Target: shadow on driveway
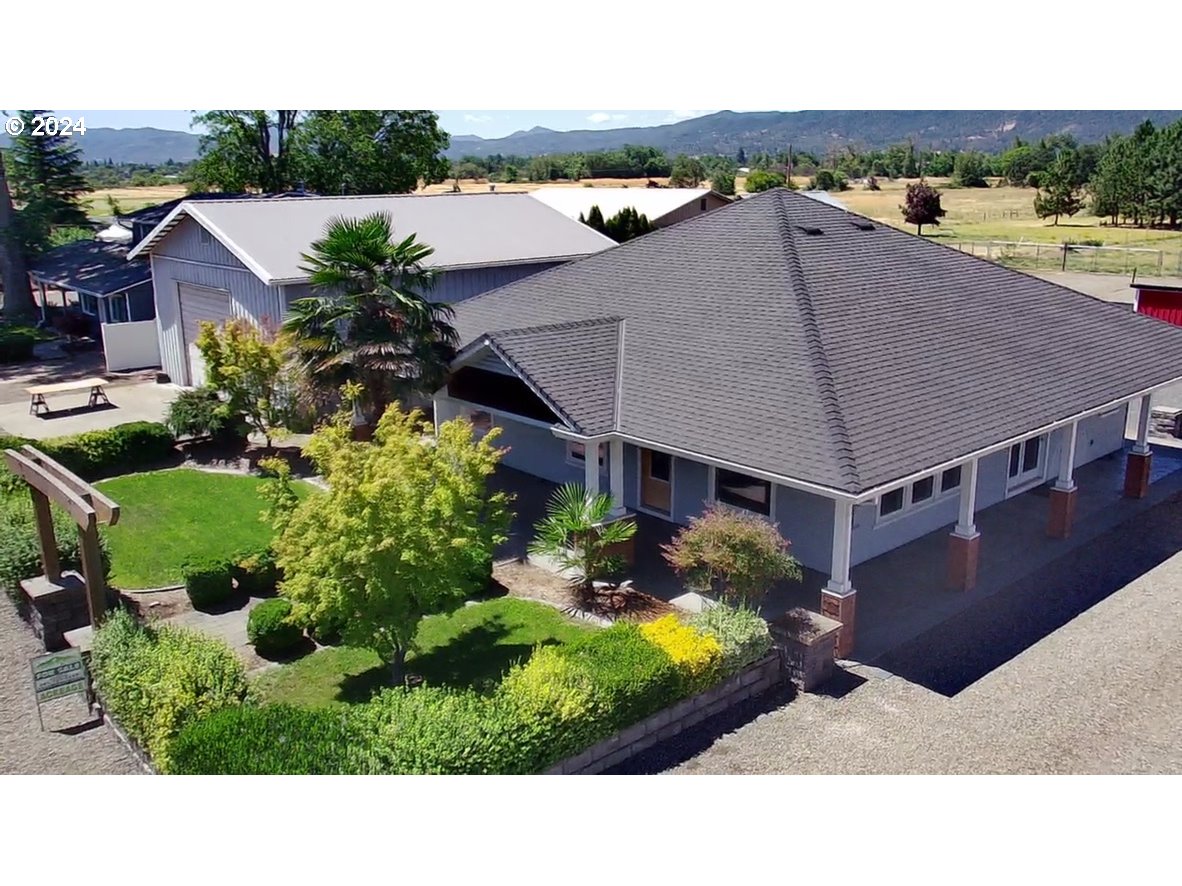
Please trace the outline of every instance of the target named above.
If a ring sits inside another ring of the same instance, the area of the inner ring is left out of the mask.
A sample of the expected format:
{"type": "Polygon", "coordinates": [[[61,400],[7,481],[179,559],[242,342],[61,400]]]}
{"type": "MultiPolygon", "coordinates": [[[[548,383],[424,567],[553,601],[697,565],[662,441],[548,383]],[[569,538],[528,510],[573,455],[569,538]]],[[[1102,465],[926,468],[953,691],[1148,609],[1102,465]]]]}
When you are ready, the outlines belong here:
{"type": "Polygon", "coordinates": [[[1013,658],[1104,599],[1182,550],[1182,496],[1176,496],[1099,536],[1094,541],[1040,569],[869,663],[950,698],[1013,658]]]}

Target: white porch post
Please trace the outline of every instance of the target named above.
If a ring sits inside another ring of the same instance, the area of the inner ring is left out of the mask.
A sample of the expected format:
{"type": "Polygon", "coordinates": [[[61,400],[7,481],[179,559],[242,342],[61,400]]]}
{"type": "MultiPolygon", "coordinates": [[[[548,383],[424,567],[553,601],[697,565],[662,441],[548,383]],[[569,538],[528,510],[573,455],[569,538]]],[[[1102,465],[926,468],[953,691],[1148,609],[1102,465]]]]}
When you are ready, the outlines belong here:
{"type": "Polygon", "coordinates": [[[613,501],[612,516],[621,516],[625,513],[624,496],[624,448],[623,441],[614,437],[610,442],[608,455],[610,490],[613,501]]]}
{"type": "Polygon", "coordinates": [[[831,570],[830,578],[825,590],[839,595],[852,594],[853,590],[850,578],[850,570],[852,539],[852,503],[847,500],[835,500],[831,570]]]}
{"type": "Polygon", "coordinates": [[[840,659],[849,658],[854,648],[857,595],[850,578],[853,503],[845,499],[835,499],[834,508],[831,571],[829,581],[821,592],[821,613],[841,623],[835,649],[835,656],[840,659]]]}
{"type": "Polygon", "coordinates": [[[1149,453],[1148,438],[1149,423],[1151,414],[1151,395],[1146,395],[1141,398],[1138,422],[1137,440],[1132,450],[1134,454],[1144,455],[1149,453]]]}
{"type": "Polygon", "coordinates": [[[598,495],[600,491],[599,479],[600,480],[598,457],[598,441],[586,441],[584,445],[585,479],[585,488],[587,496],[591,498],[598,495]]]}
{"type": "Polygon", "coordinates": [[[1069,493],[1076,488],[1073,477],[1075,455],[1077,440],[1078,422],[1072,422],[1067,429],[1067,436],[1063,443],[1060,455],[1060,463],[1057,480],[1054,485],[1054,489],[1069,493]]]}
{"type": "Polygon", "coordinates": [[[975,459],[962,465],[962,471],[959,514],[957,523],[953,534],[959,537],[967,539],[974,538],[978,535],[974,520],[977,488],[978,461],[975,459]]]}

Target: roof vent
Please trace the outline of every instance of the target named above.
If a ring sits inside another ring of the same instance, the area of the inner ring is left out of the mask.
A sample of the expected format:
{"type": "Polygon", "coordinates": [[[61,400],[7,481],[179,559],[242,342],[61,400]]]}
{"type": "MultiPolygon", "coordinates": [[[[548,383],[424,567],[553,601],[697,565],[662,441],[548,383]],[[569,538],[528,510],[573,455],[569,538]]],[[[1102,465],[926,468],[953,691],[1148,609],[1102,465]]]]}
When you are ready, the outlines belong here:
{"type": "Polygon", "coordinates": [[[809,236],[818,236],[823,234],[823,230],[817,227],[801,225],[796,225],[797,229],[809,236]]]}
{"type": "Polygon", "coordinates": [[[876,226],[868,220],[862,219],[851,219],[850,222],[854,227],[860,230],[867,231],[875,230],[876,226]]]}

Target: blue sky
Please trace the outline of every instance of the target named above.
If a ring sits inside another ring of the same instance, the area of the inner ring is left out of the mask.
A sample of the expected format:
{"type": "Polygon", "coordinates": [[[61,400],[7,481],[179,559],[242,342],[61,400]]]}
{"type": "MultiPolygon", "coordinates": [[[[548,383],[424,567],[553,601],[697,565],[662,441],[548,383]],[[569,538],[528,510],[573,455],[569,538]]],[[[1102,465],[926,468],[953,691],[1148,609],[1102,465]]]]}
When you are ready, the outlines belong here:
{"type": "MultiPolygon", "coordinates": [[[[592,110],[574,111],[524,111],[470,110],[438,111],[442,127],[451,134],[475,134],[489,139],[538,126],[559,130],[584,129],[606,129],[630,126],[648,126],[675,122],[713,112],[704,110],[592,110]]],[[[88,126],[121,128],[142,127],[189,131],[192,112],[176,110],[136,111],[101,110],[59,110],[58,115],[74,117],[83,116],[88,126]]]]}

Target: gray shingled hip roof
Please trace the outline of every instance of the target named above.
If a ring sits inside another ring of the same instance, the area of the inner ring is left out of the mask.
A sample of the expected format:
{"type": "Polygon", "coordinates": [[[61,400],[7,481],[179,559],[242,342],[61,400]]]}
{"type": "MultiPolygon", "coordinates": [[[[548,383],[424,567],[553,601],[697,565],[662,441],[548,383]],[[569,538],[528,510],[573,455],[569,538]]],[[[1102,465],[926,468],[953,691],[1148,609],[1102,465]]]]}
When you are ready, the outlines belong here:
{"type": "Polygon", "coordinates": [[[605,428],[610,401],[614,432],[855,495],[1182,377],[1182,329],[882,225],[788,191],[777,189],[457,304],[456,325],[465,344],[487,336],[520,343],[512,361],[568,416],[595,414],[594,428],[605,428]],[[607,380],[606,321],[618,328],[616,377],[607,380]]]}
{"type": "Polygon", "coordinates": [[[96,240],[84,240],[64,245],[44,253],[35,260],[30,268],[31,275],[40,282],[59,288],[84,292],[101,297],[118,293],[151,281],[151,270],[148,261],[127,261],[129,245],[96,240]]]}

